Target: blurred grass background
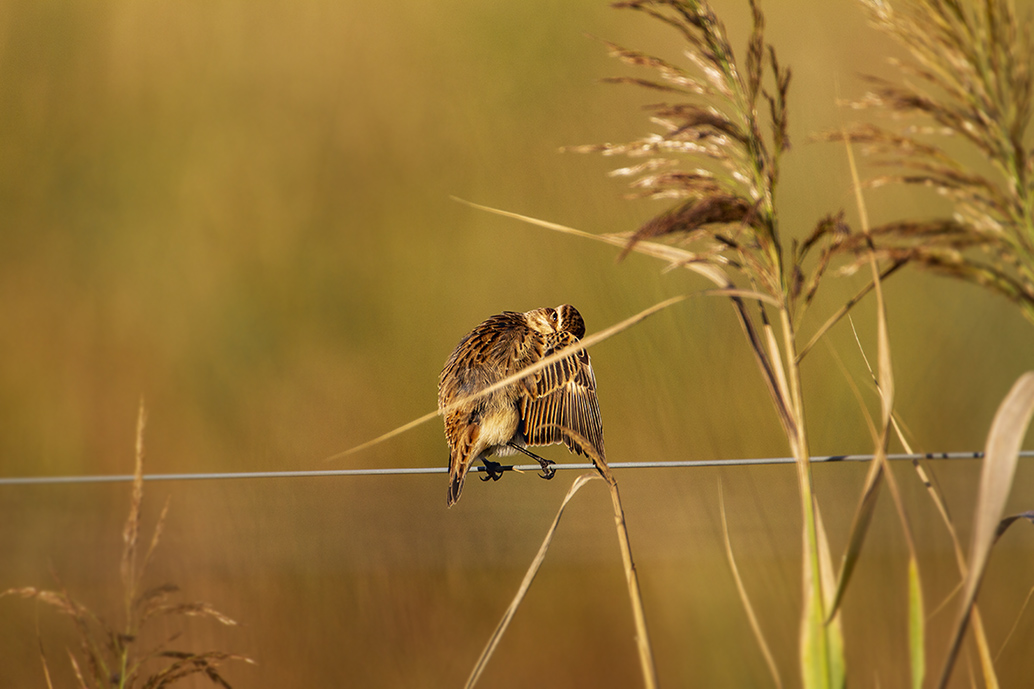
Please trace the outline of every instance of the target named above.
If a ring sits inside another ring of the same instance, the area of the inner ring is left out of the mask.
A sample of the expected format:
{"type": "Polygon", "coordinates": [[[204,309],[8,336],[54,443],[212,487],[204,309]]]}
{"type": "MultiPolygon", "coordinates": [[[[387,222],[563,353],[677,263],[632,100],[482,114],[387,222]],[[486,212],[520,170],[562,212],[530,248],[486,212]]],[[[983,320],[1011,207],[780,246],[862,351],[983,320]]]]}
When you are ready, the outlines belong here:
{"type": "MultiPolygon", "coordinates": [[[[0,457],[4,476],[130,473],[137,400],[147,400],[147,472],[324,469],[323,459],[434,409],[439,367],[462,335],[491,313],[573,302],[595,332],[665,297],[706,286],[637,255],[615,265],[615,251],[471,210],[450,195],[599,232],[628,231],[663,207],[622,200],[623,187],[603,174],[623,161],[557,152],[562,145],[632,139],[649,127],[638,107],[656,98],[629,87],[599,85],[598,78],[625,72],[590,35],[679,59],[677,36],[601,2],[216,2],[95,4],[9,0],[0,6],[0,457]]],[[[150,583],[171,581],[244,623],[241,629],[190,628],[184,646],[242,652],[260,663],[226,670],[234,686],[455,686],[462,682],[513,593],[573,475],[546,483],[528,475],[469,486],[457,508],[446,510],[444,476],[147,484],[144,510],[152,522],[167,496],[173,503],[150,583]]],[[[767,675],[724,560],[715,486],[724,481],[734,549],[785,679],[795,683],[800,537],[793,467],[619,471],[661,682],[666,686],[765,686],[767,675]]],[[[788,451],[731,309],[722,301],[696,298],[592,350],[611,461],[785,456],[788,451]]],[[[1012,306],[968,286],[905,272],[887,284],[899,409],[920,451],[980,450],[996,406],[1016,376],[1034,366],[1034,334],[1012,306]]],[[[568,510],[540,576],[484,677],[485,686],[636,686],[639,679],[628,604],[604,486],[585,489],[568,510]]],[[[794,150],[785,160],[780,204],[783,232],[803,237],[823,214],[853,205],[842,148],[805,142],[809,134],[839,124],[835,98],[861,95],[860,72],[883,73],[894,47],[869,28],[854,3],[798,0],[767,4],[768,38],[794,72],[790,104],[794,150]]],[[[117,618],[120,527],[129,502],[129,486],[0,487],[0,587],[63,584],[74,597],[117,618]]],[[[852,676],[866,686],[906,685],[905,550],[889,505],[883,504],[846,601],[845,633],[852,676]]],[[[827,346],[819,346],[803,366],[814,453],[854,453],[872,450],[857,405],[827,346]]],[[[72,682],[61,648],[71,638],[66,621],[23,601],[0,600],[0,685],[41,686],[37,619],[57,681],[72,682]]],[[[997,546],[981,597],[991,644],[1002,642],[1034,580],[1034,532],[1020,525],[997,546]]],[[[957,582],[949,540],[910,467],[898,466],[921,549],[928,612],[957,582]]],[[[434,422],[331,467],[443,466],[448,461],[440,424],[434,422]]],[[[834,551],[841,550],[866,468],[837,465],[815,468],[818,492],[834,551]]],[[[965,461],[934,466],[965,538],[980,465],[965,461]]],[[[1034,622],[1028,612],[999,660],[1003,687],[1030,676],[1034,622]]],[[[937,199],[882,190],[868,197],[873,221],[936,211],[937,199]]],[[[828,339],[860,386],[868,379],[849,328],[841,324],[828,339]]],[[[747,2],[715,0],[738,50],[746,38],[747,2]]],[[[811,327],[863,283],[846,278],[827,282],[811,327]]],[[[1021,462],[1013,507],[1029,510],[1034,471],[1021,462]]],[[[854,317],[864,343],[875,351],[870,304],[854,317]]],[[[928,632],[936,660],[943,645],[941,611],[928,632]]],[[[544,454],[569,462],[562,448],[544,454]]]]}

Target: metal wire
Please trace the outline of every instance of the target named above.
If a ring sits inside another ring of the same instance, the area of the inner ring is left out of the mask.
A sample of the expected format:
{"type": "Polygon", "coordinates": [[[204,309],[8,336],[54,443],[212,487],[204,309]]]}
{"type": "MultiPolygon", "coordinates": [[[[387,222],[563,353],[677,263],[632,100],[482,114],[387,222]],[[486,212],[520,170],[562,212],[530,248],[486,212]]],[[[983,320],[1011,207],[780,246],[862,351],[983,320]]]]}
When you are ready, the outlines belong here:
{"type": "MultiPolygon", "coordinates": [[[[188,473],[144,474],[143,480],[154,481],[265,479],[406,475],[419,474],[443,474],[448,472],[448,467],[433,467],[288,471],[188,473]]],[[[791,457],[763,458],[609,463],[610,469],[686,468],[793,464],[796,460],[791,457]]],[[[44,485],[128,482],[133,480],[133,474],[107,475],[13,477],[0,477],[0,485],[44,485]]],[[[889,454],[888,459],[897,461],[926,459],[935,460],[981,459],[984,452],[947,452],[918,454],[889,454]]],[[[851,462],[873,460],[873,455],[853,454],[811,457],[813,463],[851,462]]],[[[539,464],[502,465],[503,471],[539,472],[539,464]]],[[[552,465],[556,470],[586,470],[594,468],[590,463],[565,463],[552,465]]],[[[1034,457],[1034,451],[1025,451],[1018,453],[1025,458],[1034,457]]],[[[471,467],[471,472],[486,472],[485,466],[471,467]]]]}

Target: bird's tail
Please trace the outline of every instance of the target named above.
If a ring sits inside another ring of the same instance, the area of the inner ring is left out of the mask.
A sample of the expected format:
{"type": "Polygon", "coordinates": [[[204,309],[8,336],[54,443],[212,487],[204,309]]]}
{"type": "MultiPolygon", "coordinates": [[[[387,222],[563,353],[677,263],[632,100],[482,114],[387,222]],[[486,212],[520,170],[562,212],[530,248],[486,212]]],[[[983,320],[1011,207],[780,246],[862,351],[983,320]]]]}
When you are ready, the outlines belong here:
{"type": "Polygon", "coordinates": [[[459,499],[463,486],[469,463],[466,463],[454,456],[450,458],[450,477],[447,498],[447,503],[448,507],[452,507],[459,499]]]}

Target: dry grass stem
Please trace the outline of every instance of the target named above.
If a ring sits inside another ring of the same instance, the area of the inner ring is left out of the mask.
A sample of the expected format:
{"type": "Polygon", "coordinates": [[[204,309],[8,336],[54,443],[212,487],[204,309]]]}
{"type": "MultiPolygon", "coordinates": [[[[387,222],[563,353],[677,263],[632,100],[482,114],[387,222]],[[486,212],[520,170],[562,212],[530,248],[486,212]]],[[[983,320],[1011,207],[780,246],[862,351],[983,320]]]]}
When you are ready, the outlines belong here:
{"type": "Polygon", "coordinates": [[[589,480],[600,477],[606,481],[612,500],[617,532],[636,631],[635,636],[645,689],[654,689],[658,686],[656,670],[645,619],[640,588],[617,483],[604,458],[597,453],[587,439],[571,429],[564,429],[588,455],[597,470],[596,474],[585,474],[577,478],[563,500],[558,512],[526,574],[518,591],[490,638],[475,665],[467,681],[467,688],[473,687],[480,677],[540,568],[564,510],[577,491],[589,480]]]}
{"type": "Polygon", "coordinates": [[[39,636],[38,622],[37,624],[37,636],[40,658],[46,684],[48,689],[55,689],[52,681],[46,656],[42,640],[39,636]]]}
{"type": "Polygon", "coordinates": [[[616,528],[636,630],[636,639],[644,685],[648,689],[655,689],[658,685],[657,674],[647,628],[639,581],[632,554],[630,541],[617,482],[604,459],[597,454],[587,442],[583,439],[579,441],[588,451],[596,468],[607,484],[611,496],[616,528]]]}
{"type": "Polygon", "coordinates": [[[124,601],[126,618],[130,619],[130,610],[137,586],[136,559],[136,547],[138,539],[143,495],[143,468],[144,449],[143,436],[146,424],[146,412],[142,399],[138,408],[135,442],[135,456],[133,480],[131,490],[130,511],[123,530],[123,549],[120,569],[125,597],[124,601]]]}
{"type": "Polygon", "coordinates": [[[590,472],[577,477],[565,496],[559,509],[536,555],[528,569],[517,592],[491,636],[476,663],[465,685],[469,689],[476,685],[513,617],[524,598],[540,568],[563,513],[567,505],[573,497],[588,481],[599,478],[598,474],[590,472]]]}

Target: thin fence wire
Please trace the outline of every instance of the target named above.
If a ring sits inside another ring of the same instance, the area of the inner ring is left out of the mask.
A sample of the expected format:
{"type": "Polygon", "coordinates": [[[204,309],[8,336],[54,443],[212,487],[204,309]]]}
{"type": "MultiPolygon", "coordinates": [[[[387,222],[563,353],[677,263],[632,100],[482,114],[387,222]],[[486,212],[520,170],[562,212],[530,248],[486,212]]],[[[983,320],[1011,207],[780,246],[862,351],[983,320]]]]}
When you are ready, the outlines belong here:
{"type": "MultiPolygon", "coordinates": [[[[144,474],[144,480],[160,481],[267,479],[437,474],[448,473],[448,467],[429,467],[362,469],[276,471],[144,474]]],[[[610,469],[691,468],[794,464],[795,459],[791,457],[773,458],[722,459],[706,460],[627,462],[608,463],[610,469]]],[[[131,474],[119,475],[104,475],[13,477],[0,477],[0,486],[15,485],[41,485],[128,482],[134,480],[131,474]]],[[[897,461],[982,459],[984,452],[947,452],[915,454],[889,454],[888,459],[897,461]]],[[[813,456],[812,463],[859,462],[873,460],[872,454],[813,456]]],[[[503,471],[528,472],[539,472],[539,464],[522,465],[502,465],[503,471]]],[[[590,463],[564,463],[551,466],[557,470],[585,470],[594,468],[590,463]]],[[[1021,451],[1020,458],[1034,458],[1034,451],[1021,451]]],[[[470,469],[471,473],[486,472],[485,467],[477,466],[470,469]]]]}

